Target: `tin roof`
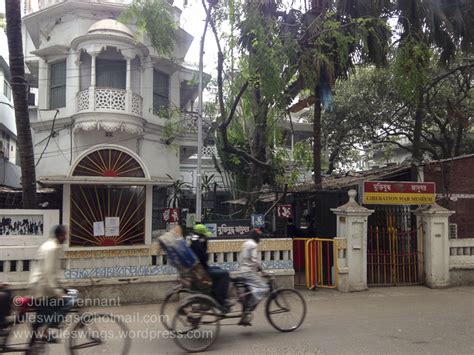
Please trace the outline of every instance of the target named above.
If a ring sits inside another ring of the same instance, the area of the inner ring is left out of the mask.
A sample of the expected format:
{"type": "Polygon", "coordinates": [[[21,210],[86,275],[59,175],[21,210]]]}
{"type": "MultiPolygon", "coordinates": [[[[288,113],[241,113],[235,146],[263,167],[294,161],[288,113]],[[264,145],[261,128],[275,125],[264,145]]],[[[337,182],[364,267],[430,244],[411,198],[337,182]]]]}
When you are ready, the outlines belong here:
{"type": "MultiPolygon", "coordinates": [[[[410,164],[395,164],[382,167],[378,167],[363,171],[358,171],[356,172],[352,171],[342,174],[325,177],[323,177],[323,190],[330,190],[345,189],[356,186],[365,180],[375,180],[388,178],[392,178],[403,173],[406,173],[410,168],[410,164]]],[[[292,191],[299,192],[313,191],[315,188],[314,182],[299,185],[293,188],[292,191]]]]}

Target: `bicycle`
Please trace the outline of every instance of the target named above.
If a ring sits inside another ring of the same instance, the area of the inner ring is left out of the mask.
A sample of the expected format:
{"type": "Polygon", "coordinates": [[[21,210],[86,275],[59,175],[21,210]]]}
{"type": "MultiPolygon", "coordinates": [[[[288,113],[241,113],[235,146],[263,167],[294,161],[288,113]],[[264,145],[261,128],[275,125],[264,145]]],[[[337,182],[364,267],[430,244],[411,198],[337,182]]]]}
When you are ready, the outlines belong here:
{"type": "Polygon", "coordinates": [[[67,335],[65,345],[67,354],[75,355],[82,354],[92,354],[97,352],[119,354],[123,355],[128,354],[131,343],[127,326],[115,315],[104,313],[90,313],[83,310],[79,303],[79,294],[77,290],[67,290],[67,299],[70,306],[66,315],[66,320],[56,325],[41,325],[34,320],[29,324],[30,315],[38,312],[35,300],[29,297],[17,298],[14,303],[19,309],[0,330],[0,353],[22,352],[28,355],[48,353],[48,341],[41,336],[42,333],[50,335],[58,330],[67,335]],[[15,325],[26,324],[30,325],[30,337],[28,343],[19,343],[9,344],[10,336],[14,333],[15,325]]]}
{"type": "MultiPolygon", "coordinates": [[[[248,299],[251,294],[245,284],[245,280],[239,277],[230,278],[237,296],[237,302],[243,309],[226,313],[214,298],[207,294],[201,293],[193,293],[180,302],[174,316],[171,326],[175,343],[184,350],[190,352],[200,352],[209,349],[216,341],[219,335],[222,320],[241,318],[246,310],[248,299]]],[[[306,302],[300,293],[293,289],[275,287],[275,278],[269,274],[268,279],[269,290],[266,295],[265,315],[272,327],[282,332],[292,332],[300,327],[306,316],[306,302]],[[295,320],[288,325],[281,323],[279,316],[284,315],[284,319],[289,319],[293,313],[295,320]]],[[[251,311],[255,311],[256,305],[251,311]]]]}

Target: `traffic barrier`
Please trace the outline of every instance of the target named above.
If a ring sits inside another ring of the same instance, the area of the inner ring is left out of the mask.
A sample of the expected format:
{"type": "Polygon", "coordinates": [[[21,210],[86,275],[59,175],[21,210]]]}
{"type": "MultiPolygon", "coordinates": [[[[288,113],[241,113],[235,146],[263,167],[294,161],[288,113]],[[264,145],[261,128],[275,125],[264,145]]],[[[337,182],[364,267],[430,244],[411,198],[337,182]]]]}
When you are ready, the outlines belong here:
{"type": "Polygon", "coordinates": [[[294,263],[295,273],[304,272],[305,277],[305,281],[304,285],[300,283],[296,279],[295,284],[301,286],[305,286],[309,289],[320,288],[336,288],[337,284],[337,261],[336,252],[333,239],[319,238],[294,238],[294,263]]]}

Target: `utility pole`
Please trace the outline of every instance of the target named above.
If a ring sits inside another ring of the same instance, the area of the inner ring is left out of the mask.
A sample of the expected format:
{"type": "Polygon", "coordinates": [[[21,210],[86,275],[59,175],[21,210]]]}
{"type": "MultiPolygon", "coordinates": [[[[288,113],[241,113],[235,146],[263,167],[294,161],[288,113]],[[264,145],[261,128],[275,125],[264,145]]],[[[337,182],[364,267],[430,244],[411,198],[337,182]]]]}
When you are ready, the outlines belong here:
{"type": "Polygon", "coordinates": [[[209,13],[210,12],[206,11],[206,17],[205,24],[203,32],[200,43],[199,64],[199,80],[198,89],[199,93],[198,100],[198,114],[197,123],[198,133],[197,162],[196,203],[196,222],[202,222],[202,159],[203,137],[203,70],[203,66],[204,48],[205,38],[209,21],[209,13]]]}

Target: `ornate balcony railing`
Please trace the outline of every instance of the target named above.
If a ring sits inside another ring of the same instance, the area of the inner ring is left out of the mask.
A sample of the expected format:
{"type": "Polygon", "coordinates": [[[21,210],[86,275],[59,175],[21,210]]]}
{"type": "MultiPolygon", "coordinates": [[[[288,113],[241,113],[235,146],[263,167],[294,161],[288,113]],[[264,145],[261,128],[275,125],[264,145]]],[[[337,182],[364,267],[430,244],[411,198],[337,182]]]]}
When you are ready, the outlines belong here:
{"type": "Polygon", "coordinates": [[[93,112],[97,111],[100,112],[121,112],[139,116],[143,116],[143,100],[141,96],[131,91],[112,88],[94,88],[93,87],[80,91],[77,95],[77,113],[86,111],[93,112]]]}

